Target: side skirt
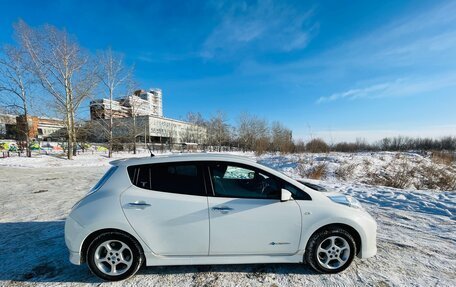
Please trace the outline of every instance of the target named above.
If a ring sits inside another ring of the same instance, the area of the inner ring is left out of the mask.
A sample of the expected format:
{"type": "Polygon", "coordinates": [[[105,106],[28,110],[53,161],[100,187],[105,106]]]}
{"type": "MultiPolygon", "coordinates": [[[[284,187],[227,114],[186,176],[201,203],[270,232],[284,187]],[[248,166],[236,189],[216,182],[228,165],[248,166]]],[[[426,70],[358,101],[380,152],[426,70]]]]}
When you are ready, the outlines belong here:
{"type": "Polygon", "coordinates": [[[248,255],[226,256],[159,256],[149,253],[146,254],[146,266],[158,266],[181,265],[187,265],[230,264],[246,264],[269,263],[303,263],[303,253],[299,252],[293,255],[248,255]]]}

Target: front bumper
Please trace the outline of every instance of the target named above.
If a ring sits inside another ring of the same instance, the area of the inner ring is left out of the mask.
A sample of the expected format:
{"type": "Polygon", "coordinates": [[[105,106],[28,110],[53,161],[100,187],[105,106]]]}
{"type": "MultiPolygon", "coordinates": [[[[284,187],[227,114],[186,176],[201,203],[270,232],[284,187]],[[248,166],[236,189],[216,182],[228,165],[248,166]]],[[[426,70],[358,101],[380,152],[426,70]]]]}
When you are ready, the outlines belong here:
{"type": "Polygon", "coordinates": [[[361,236],[361,249],[357,256],[363,259],[372,257],[376,255],[377,251],[377,224],[375,220],[366,212],[367,216],[365,218],[362,223],[363,229],[361,236]]]}
{"type": "Polygon", "coordinates": [[[364,259],[372,257],[376,255],[377,253],[377,248],[375,245],[373,248],[369,248],[363,251],[363,249],[358,255],[359,258],[364,259]]]}

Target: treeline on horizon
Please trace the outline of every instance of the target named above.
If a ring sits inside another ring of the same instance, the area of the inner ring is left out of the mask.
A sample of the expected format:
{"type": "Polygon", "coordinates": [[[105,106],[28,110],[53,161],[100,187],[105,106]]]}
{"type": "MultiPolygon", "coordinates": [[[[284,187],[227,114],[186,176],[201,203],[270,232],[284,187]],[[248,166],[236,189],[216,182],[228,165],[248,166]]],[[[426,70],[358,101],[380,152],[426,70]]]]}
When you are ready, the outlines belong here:
{"type": "Polygon", "coordinates": [[[447,151],[452,152],[456,151],[456,137],[448,136],[436,139],[430,138],[416,138],[401,136],[394,137],[387,137],[373,143],[369,143],[364,140],[358,140],[354,142],[346,142],[346,141],[333,144],[329,144],[319,138],[313,139],[306,143],[299,141],[295,144],[296,150],[308,152],[327,152],[331,151],[338,152],[364,152],[387,151],[447,151]]]}
{"type": "MultiPolygon", "coordinates": [[[[456,137],[450,136],[438,138],[415,138],[402,136],[392,137],[387,137],[375,142],[369,143],[363,139],[359,139],[353,142],[326,143],[322,138],[313,138],[308,141],[300,139],[293,139],[292,130],[288,128],[279,121],[274,121],[270,123],[266,120],[247,113],[241,113],[237,119],[235,126],[228,124],[226,116],[223,112],[219,112],[206,121],[199,113],[189,113],[185,120],[199,126],[204,126],[207,130],[207,140],[206,145],[212,149],[220,151],[227,147],[229,148],[233,147],[245,151],[253,151],[257,154],[262,154],[266,152],[296,153],[309,152],[313,153],[340,152],[363,152],[386,151],[448,151],[452,152],[456,151],[456,137]]],[[[193,138],[184,138],[184,139],[191,142],[193,138]]]]}

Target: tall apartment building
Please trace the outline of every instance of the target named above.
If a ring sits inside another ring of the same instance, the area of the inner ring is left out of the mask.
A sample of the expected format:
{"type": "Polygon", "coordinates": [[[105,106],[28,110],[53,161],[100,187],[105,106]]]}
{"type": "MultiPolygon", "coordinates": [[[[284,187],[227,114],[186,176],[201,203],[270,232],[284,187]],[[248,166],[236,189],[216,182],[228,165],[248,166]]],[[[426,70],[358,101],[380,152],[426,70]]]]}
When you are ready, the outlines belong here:
{"type": "Polygon", "coordinates": [[[134,96],[129,96],[125,98],[126,100],[125,104],[130,107],[135,114],[140,116],[143,115],[154,115],[159,117],[163,117],[162,97],[162,93],[161,89],[150,88],[149,91],[141,90],[135,91],[134,96]]]}
{"type": "Polygon", "coordinates": [[[163,117],[162,100],[162,91],[159,89],[149,89],[148,91],[140,90],[135,91],[134,94],[118,99],[110,101],[109,99],[99,99],[90,102],[91,120],[99,119],[122,118],[131,117],[133,114],[137,116],[145,116],[152,115],[160,117],[163,117]]]}
{"type": "MultiPolygon", "coordinates": [[[[181,143],[186,142],[203,143],[206,139],[206,128],[193,125],[189,123],[173,119],[163,117],[162,93],[162,89],[150,89],[148,90],[137,90],[131,95],[112,101],[105,99],[96,100],[90,103],[91,118],[93,121],[102,122],[112,117],[114,125],[113,128],[113,134],[119,138],[131,136],[133,122],[136,122],[136,128],[143,131],[139,137],[144,138],[150,142],[156,142],[181,143]],[[135,121],[132,120],[135,115],[135,121]]],[[[97,140],[106,140],[101,130],[98,134],[97,140]]]]}

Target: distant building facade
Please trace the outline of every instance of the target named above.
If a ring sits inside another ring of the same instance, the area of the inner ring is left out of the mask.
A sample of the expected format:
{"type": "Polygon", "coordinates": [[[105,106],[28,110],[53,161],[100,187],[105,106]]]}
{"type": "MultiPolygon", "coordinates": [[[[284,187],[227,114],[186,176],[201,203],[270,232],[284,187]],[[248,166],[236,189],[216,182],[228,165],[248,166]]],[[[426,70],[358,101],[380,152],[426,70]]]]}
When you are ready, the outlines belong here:
{"type": "Polygon", "coordinates": [[[106,99],[101,99],[99,100],[95,100],[90,102],[90,108],[91,120],[103,119],[116,118],[125,118],[131,116],[129,108],[121,105],[119,101],[106,99]]]}
{"type": "Polygon", "coordinates": [[[0,138],[7,139],[15,139],[16,135],[16,115],[2,114],[0,114],[0,138]]]}
{"type": "Polygon", "coordinates": [[[26,117],[22,115],[17,116],[15,115],[0,115],[0,137],[7,139],[16,139],[23,142],[26,138],[27,125],[28,127],[28,135],[29,139],[36,139],[42,141],[56,141],[64,139],[66,136],[66,129],[63,121],[58,119],[44,117],[30,116],[26,117]]]}
{"type": "Polygon", "coordinates": [[[38,119],[38,123],[36,132],[37,134],[37,138],[42,141],[54,141],[63,140],[66,138],[67,132],[65,124],[63,120],[52,118],[47,118],[43,117],[38,119]]]}
{"type": "Polygon", "coordinates": [[[135,91],[133,95],[130,95],[123,98],[111,101],[106,99],[95,100],[90,103],[91,118],[97,141],[104,141],[108,138],[106,132],[103,132],[109,119],[113,118],[113,135],[118,138],[130,139],[134,137],[140,141],[152,143],[193,143],[204,144],[207,138],[207,131],[205,127],[199,126],[183,121],[163,117],[162,92],[160,89],[149,89],[148,91],[142,90],[135,91]]]}

